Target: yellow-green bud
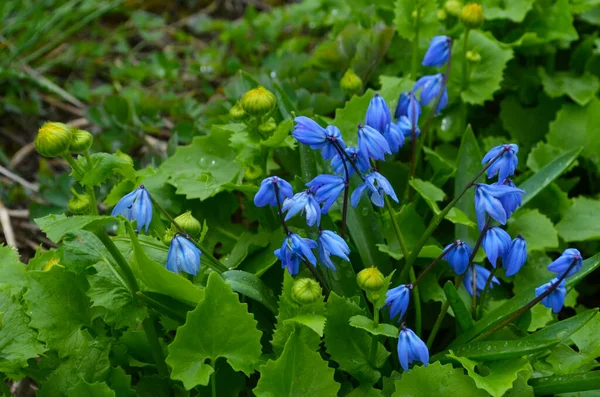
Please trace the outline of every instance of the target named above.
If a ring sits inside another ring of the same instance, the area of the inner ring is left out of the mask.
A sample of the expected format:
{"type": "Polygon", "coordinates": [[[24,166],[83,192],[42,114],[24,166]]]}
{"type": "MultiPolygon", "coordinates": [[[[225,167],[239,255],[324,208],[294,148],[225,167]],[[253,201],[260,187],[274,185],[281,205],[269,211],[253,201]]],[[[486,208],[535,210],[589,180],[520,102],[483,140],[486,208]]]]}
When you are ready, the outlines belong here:
{"type": "Polygon", "coordinates": [[[294,281],[292,288],[292,298],[298,303],[302,305],[312,303],[318,300],[322,295],[322,291],[320,286],[317,281],[309,278],[301,278],[294,281]]]}
{"type": "Polygon", "coordinates": [[[64,266],[60,264],[59,259],[54,257],[52,258],[50,258],[42,267],[42,271],[47,272],[45,271],[49,271],[55,266],[56,266],[64,268],[64,266]]]}
{"type": "Polygon", "coordinates": [[[127,154],[119,150],[117,150],[115,154],[118,157],[126,161],[132,165],[133,165],[133,158],[127,154]]]}
{"type": "Polygon", "coordinates": [[[418,16],[417,10],[413,10],[411,14],[411,18],[414,20],[416,20],[418,16]]]}
{"type": "Polygon", "coordinates": [[[245,112],[252,116],[264,116],[273,110],[276,104],[276,98],[270,91],[263,87],[260,86],[247,92],[241,97],[240,104],[245,112]]]}
{"type": "Polygon", "coordinates": [[[273,118],[269,118],[269,119],[258,126],[258,130],[260,134],[264,136],[268,136],[272,134],[277,128],[277,124],[273,118]]]}
{"type": "Polygon", "coordinates": [[[385,276],[375,267],[370,267],[362,270],[358,273],[357,278],[358,285],[364,290],[368,292],[375,292],[380,290],[384,285],[385,276]]]}
{"type": "Polygon", "coordinates": [[[71,143],[69,149],[71,152],[78,153],[83,153],[87,151],[91,147],[93,140],[93,136],[87,131],[79,129],[73,129],[73,134],[71,143]]]}
{"type": "Polygon", "coordinates": [[[469,3],[462,8],[460,15],[460,20],[467,28],[474,29],[478,28],[482,25],[484,21],[484,17],[483,10],[481,5],[477,3],[469,3]]]}
{"type": "Polygon", "coordinates": [[[68,152],[72,139],[72,128],[62,123],[56,122],[45,122],[39,130],[34,142],[36,150],[44,157],[56,157],[68,152]]]}
{"type": "Polygon", "coordinates": [[[363,83],[360,77],[356,75],[353,69],[348,69],[343,76],[340,82],[341,88],[346,95],[351,96],[359,92],[362,88],[363,83]]]}
{"type": "Polygon", "coordinates": [[[165,233],[163,237],[162,238],[163,243],[166,245],[170,245],[171,241],[174,237],[175,231],[171,228],[167,228],[165,233]]]}
{"type": "Polygon", "coordinates": [[[448,14],[456,17],[460,15],[462,8],[462,4],[460,1],[456,0],[449,0],[444,3],[444,8],[445,10],[448,14]]]}
{"type": "Polygon", "coordinates": [[[437,19],[440,21],[445,21],[447,18],[447,12],[442,9],[441,9],[437,11],[437,19]]]}
{"type": "Polygon", "coordinates": [[[473,63],[477,63],[481,61],[481,56],[478,52],[474,51],[467,51],[466,55],[466,59],[469,61],[473,63]]]}
{"type": "Polygon", "coordinates": [[[186,211],[185,213],[180,215],[174,219],[177,224],[189,235],[194,238],[200,234],[202,227],[199,221],[192,216],[191,211],[186,211]]]}
{"type": "Polygon", "coordinates": [[[68,203],[68,210],[74,214],[79,215],[88,214],[92,207],[92,203],[88,195],[80,195],[75,192],[72,193],[75,194],[71,198],[68,203]]]}
{"type": "Polygon", "coordinates": [[[230,109],[229,113],[232,118],[237,121],[242,120],[243,120],[247,115],[245,111],[239,101],[230,109]]]}

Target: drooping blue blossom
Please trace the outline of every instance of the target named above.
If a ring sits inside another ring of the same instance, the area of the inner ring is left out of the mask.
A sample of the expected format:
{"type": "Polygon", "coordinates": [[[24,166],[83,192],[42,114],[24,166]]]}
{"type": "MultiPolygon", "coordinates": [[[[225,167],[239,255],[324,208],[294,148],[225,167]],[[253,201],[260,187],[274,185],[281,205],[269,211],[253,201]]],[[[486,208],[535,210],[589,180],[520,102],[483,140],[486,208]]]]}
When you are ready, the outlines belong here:
{"type": "MultiPolygon", "coordinates": [[[[402,116],[396,123],[395,125],[399,128],[405,139],[411,139],[412,141],[413,126],[408,118],[404,116],[402,116]]],[[[419,125],[414,125],[415,134],[417,138],[418,138],[420,134],[420,130],[418,126],[419,125]]]]}
{"type": "Polygon", "coordinates": [[[356,207],[361,197],[366,191],[373,204],[380,207],[384,207],[384,193],[391,197],[394,201],[398,202],[399,201],[392,186],[386,178],[375,170],[365,176],[365,181],[355,189],[351,196],[351,202],[354,208],[356,207]]]}
{"type": "Polygon", "coordinates": [[[301,143],[308,145],[313,149],[321,149],[321,152],[324,159],[328,160],[332,158],[338,153],[335,144],[339,145],[343,149],[345,149],[346,145],[338,128],[331,125],[325,128],[322,127],[312,119],[304,116],[300,116],[293,119],[296,123],[295,128],[292,134],[294,138],[298,140],[301,143]]]}
{"type": "Polygon", "coordinates": [[[391,113],[389,108],[385,100],[379,94],[375,94],[371,100],[368,107],[365,118],[365,124],[376,130],[382,134],[384,133],[386,128],[391,122],[391,113]]]}
{"type": "Polygon", "coordinates": [[[366,124],[365,126],[359,127],[358,133],[358,145],[360,154],[368,160],[370,158],[377,160],[385,160],[385,154],[391,154],[391,150],[387,141],[381,133],[366,124]]]}
{"type": "Polygon", "coordinates": [[[398,322],[400,322],[404,316],[408,308],[410,301],[410,293],[413,287],[410,283],[405,285],[399,285],[399,286],[389,290],[386,292],[386,296],[385,305],[381,308],[389,307],[391,319],[395,318],[399,313],[398,322]]]}
{"type": "Polygon", "coordinates": [[[309,189],[306,190],[296,194],[290,199],[286,198],[282,206],[282,212],[287,212],[285,219],[286,221],[298,213],[304,213],[306,217],[307,226],[320,225],[321,210],[314,196],[313,192],[309,189]]]}
{"type": "Polygon", "coordinates": [[[575,265],[571,269],[565,277],[571,277],[580,270],[583,264],[583,260],[581,254],[578,250],[573,248],[569,248],[564,251],[561,256],[554,261],[548,266],[548,270],[557,273],[557,277],[561,277],[569,268],[575,260],[575,265]]]}
{"type": "Polygon", "coordinates": [[[278,204],[277,196],[275,193],[275,186],[276,184],[279,198],[279,203],[282,204],[286,198],[291,198],[293,195],[293,190],[291,185],[283,179],[276,176],[268,177],[262,180],[260,187],[254,198],[254,206],[261,207],[268,205],[276,207],[278,204]]]}
{"type": "Polygon", "coordinates": [[[323,174],[316,177],[306,184],[314,194],[314,197],[317,203],[324,203],[320,213],[324,214],[327,213],[329,209],[333,204],[344,189],[346,185],[345,179],[341,177],[332,175],[323,174]]]}
{"type": "Polygon", "coordinates": [[[406,116],[409,120],[411,124],[417,125],[419,118],[421,114],[421,107],[419,102],[413,92],[407,92],[400,95],[398,103],[396,108],[394,117],[399,120],[401,116],[406,116]]]}
{"type": "Polygon", "coordinates": [[[345,240],[333,231],[325,230],[321,230],[318,240],[318,245],[319,259],[321,263],[332,270],[336,270],[335,266],[331,260],[330,256],[333,255],[338,257],[348,262],[350,261],[348,257],[350,250],[345,240]]]}
{"type": "MultiPolygon", "coordinates": [[[[474,265],[475,270],[476,274],[476,285],[477,295],[478,297],[485,287],[486,282],[491,272],[485,268],[478,265],[474,265]]],[[[472,280],[472,271],[469,267],[466,272],[463,284],[471,296],[473,295],[472,280]]],[[[494,283],[499,285],[500,281],[494,276],[490,284],[489,288],[493,288],[494,283]]]]}
{"type": "MultiPolygon", "coordinates": [[[[563,307],[565,298],[567,293],[565,280],[563,279],[559,285],[549,295],[542,299],[541,303],[547,308],[551,308],[554,313],[559,313],[563,307]]],[[[536,298],[538,297],[549,289],[558,282],[558,278],[554,278],[549,282],[535,289],[536,298]]]]}
{"type": "Polygon", "coordinates": [[[448,60],[450,55],[451,43],[451,38],[447,36],[435,36],[432,40],[424,57],[422,64],[423,66],[434,67],[440,67],[444,65],[448,60]]]}
{"type": "Polygon", "coordinates": [[[448,261],[450,265],[458,276],[464,273],[468,267],[470,257],[472,254],[472,249],[467,243],[457,239],[456,243],[447,245],[444,249],[445,254],[443,258],[448,261]],[[453,249],[451,247],[454,245],[453,249]]]}
{"type": "Polygon", "coordinates": [[[144,226],[147,233],[147,231],[152,219],[152,201],[148,192],[142,184],[141,186],[125,196],[116,204],[111,213],[112,216],[116,216],[121,215],[131,222],[136,221],[138,233],[144,226]]]}
{"type": "Polygon", "coordinates": [[[282,268],[287,268],[288,272],[293,276],[299,272],[299,266],[305,259],[314,266],[316,265],[316,258],[311,250],[317,247],[317,243],[314,241],[307,238],[303,238],[294,233],[290,233],[284,240],[281,248],[274,251],[275,256],[282,261],[282,268]]]}
{"type": "Polygon", "coordinates": [[[383,135],[390,147],[392,153],[398,152],[405,142],[404,134],[402,130],[398,125],[398,124],[402,123],[406,122],[410,123],[406,117],[402,116],[400,120],[397,124],[393,123],[388,124],[385,131],[383,135]]]}
{"type": "Polygon", "coordinates": [[[177,233],[173,238],[170,243],[166,265],[168,270],[177,274],[181,271],[195,276],[200,268],[200,262],[201,252],[188,238],[181,234],[177,233]]]}
{"type": "Polygon", "coordinates": [[[482,245],[488,259],[494,268],[497,266],[497,260],[500,258],[504,259],[510,248],[511,244],[511,239],[508,233],[499,227],[495,226],[487,229],[483,238],[482,245]]]}
{"type": "Polygon", "coordinates": [[[415,93],[421,88],[420,101],[423,105],[427,105],[436,99],[441,94],[440,101],[436,110],[436,115],[448,104],[448,99],[447,88],[444,83],[444,76],[440,72],[439,74],[424,76],[419,79],[415,84],[412,91],[415,93]]]}
{"type": "Polygon", "coordinates": [[[482,230],[485,223],[486,213],[501,224],[506,224],[508,216],[499,198],[509,194],[524,194],[525,192],[520,189],[502,185],[475,184],[475,206],[479,229],[482,230]]]}
{"type": "Polygon", "coordinates": [[[525,239],[519,234],[511,243],[508,253],[504,257],[503,262],[503,266],[506,271],[506,276],[510,277],[516,274],[523,266],[527,260],[528,255],[527,250],[527,244],[525,239]]]}
{"type": "Polygon", "coordinates": [[[499,181],[503,181],[508,177],[513,175],[518,164],[518,159],[517,154],[519,150],[517,144],[505,144],[493,148],[483,157],[482,164],[485,164],[490,162],[504,150],[505,150],[499,158],[494,161],[487,171],[487,177],[492,178],[497,172],[499,181]]]}
{"type": "MultiPolygon", "coordinates": [[[[346,152],[358,169],[358,170],[362,172],[367,172],[370,168],[369,158],[365,156],[361,156],[359,150],[353,147],[349,147],[345,149],[346,152]]],[[[344,161],[341,156],[337,154],[332,158],[331,164],[336,174],[345,176],[344,161]]],[[[353,165],[347,164],[349,176],[353,175],[355,171],[353,165]]]]}
{"type": "Polygon", "coordinates": [[[399,336],[397,350],[400,363],[404,371],[408,371],[410,364],[414,361],[418,361],[422,362],[424,366],[427,366],[429,361],[429,352],[426,345],[410,328],[402,327],[399,336]]]}
{"type": "MultiPolygon", "coordinates": [[[[508,217],[510,217],[516,210],[516,209],[522,205],[522,193],[517,192],[498,197],[508,217]]],[[[516,188],[516,186],[510,178],[506,178],[501,182],[496,182],[491,185],[502,185],[511,187],[516,188]]]]}

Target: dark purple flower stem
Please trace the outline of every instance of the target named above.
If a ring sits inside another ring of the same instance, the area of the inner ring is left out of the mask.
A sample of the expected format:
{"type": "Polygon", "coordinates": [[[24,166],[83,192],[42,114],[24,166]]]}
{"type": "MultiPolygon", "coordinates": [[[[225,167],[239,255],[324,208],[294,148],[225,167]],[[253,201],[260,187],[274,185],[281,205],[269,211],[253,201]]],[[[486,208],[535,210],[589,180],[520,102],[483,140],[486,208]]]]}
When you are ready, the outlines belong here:
{"type": "Polygon", "coordinates": [[[482,316],[485,300],[486,296],[487,298],[487,293],[489,289],[494,276],[497,270],[497,267],[494,267],[490,273],[486,281],[486,283],[480,297],[479,308],[479,309],[476,313],[475,321],[476,319],[482,316]]]}
{"type": "Polygon", "coordinates": [[[273,185],[275,192],[276,199],[278,207],[278,212],[282,226],[284,230],[286,236],[288,236],[290,233],[284,218],[283,216],[282,207],[279,196],[279,189],[277,183],[274,183],[273,185]]]}
{"type": "Polygon", "coordinates": [[[476,271],[474,265],[474,259],[481,245],[487,231],[489,227],[491,221],[491,217],[487,215],[486,221],[477,240],[469,259],[469,265],[472,270],[472,292],[473,290],[472,299],[472,312],[474,317],[476,317],[477,292],[476,287],[476,271]]]}
{"type": "Polygon", "coordinates": [[[339,154],[341,153],[346,159],[349,164],[353,167],[356,173],[363,181],[365,180],[361,172],[358,168],[355,163],[345,150],[340,146],[338,142],[333,142],[333,143],[337,150],[339,154]]]}
{"type": "Polygon", "coordinates": [[[342,215],[341,236],[345,241],[346,237],[347,213],[348,207],[348,203],[350,183],[349,182],[350,177],[347,164],[347,160],[343,156],[343,151],[335,141],[334,147],[338,153],[342,161],[345,173],[345,182],[344,193],[342,215]]]}
{"type": "Polygon", "coordinates": [[[418,277],[412,284],[415,286],[421,281],[422,281],[423,277],[436,265],[443,257],[457,246],[457,242],[454,242],[451,246],[446,249],[442,251],[442,253],[429,264],[421,273],[418,277]]]}

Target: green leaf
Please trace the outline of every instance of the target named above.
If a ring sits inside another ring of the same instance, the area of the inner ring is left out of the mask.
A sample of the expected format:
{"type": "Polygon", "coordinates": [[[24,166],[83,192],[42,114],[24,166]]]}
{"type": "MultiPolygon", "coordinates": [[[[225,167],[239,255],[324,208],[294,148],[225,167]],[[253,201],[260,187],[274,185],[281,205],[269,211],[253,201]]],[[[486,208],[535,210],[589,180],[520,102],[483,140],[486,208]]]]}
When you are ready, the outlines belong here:
{"type": "Polygon", "coordinates": [[[520,234],[527,240],[527,251],[539,250],[543,250],[551,248],[558,248],[558,235],[551,221],[536,209],[534,210],[519,210],[510,218],[507,230],[512,237],[520,234]]]}
{"type": "Polygon", "coordinates": [[[291,149],[294,149],[296,145],[296,141],[291,137],[290,132],[293,128],[294,124],[293,120],[287,119],[280,123],[275,131],[268,139],[261,141],[261,145],[271,148],[287,147],[291,149]]]}
{"type": "Polygon", "coordinates": [[[472,327],[473,325],[472,315],[459,295],[452,281],[447,281],[444,285],[443,289],[447,300],[450,304],[453,311],[459,328],[459,333],[472,327]]]}
{"type": "Polygon", "coordinates": [[[581,106],[585,106],[591,100],[595,97],[596,93],[600,87],[600,81],[597,76],[587,72],[580,76],[573,72],[556,72],[549,76],[543,68],[539,68],[538,70],[545,92],[549,97],[556,98],[566,95],[581,106]]]}
{"type": "Polygon", "coordinates": [[[68,397],[112,397],[116,396],[115,392],[105,383],[96,382],[94,383],[89,383],[84,381],[80,381],[74,388],[69,391],[68,397]]]}
{"type": "Polygon", "coordinates": [[[535,0],[508,0],[504,1],[496,0],[484,0],[482,4],[486,21],[487,20],[506,19],[516,22],[522,22],[526,14],[533,6],[535,0]]]}
{"type": "Polygon", "coordinates": [[[549,340],[537,339],[525,340],[527,339],[513,340],[483,341],[477,342],[473,342],[453,348],[454,354],[460,357],[465,357],[473,360],[484,361],[490,361],[512,359],[539,352],[559,343],[555,338],[549,340]]]}
{"type": "Polygon", "coordinates": [[[106,248],[98,238],[91,232],[84,230],[80,230],[66,234],[59,248],[59,253],[61,257],[60,264],[64,266],[66,270],[78,273],[86,272],[85,270],[101,261],[108,261],[110,257],[106,248]]]}
{"type": "Polygon", "coordinates": [[[333,376],[335,372],[333,368],[329,368],[327,362],[322,359],[319,353],[309,349],[296,334],[292,333],[285,346],[283,353],[276,361],[270,360],[260,368],[261,375],[257,385],[253,392],[257,397],[293,397],[312,396],[335,397],[340,387],[338,383],[334,381],[333,376]]]}
{"type": "Polygon", "coordinates": [[[567,242],[576,241],[595,240],[600,239],[600,201],[584,197],[579,197],[572,200],[572,204],[556,227],[561,238],[567,242]]]}
{"type": "Polygon", "coordinates": [[[26,271],[26,267],[18,258],[18,252],[10,246],[2,245],[0,247],[0,274],[3,274],[0,278],[0,290],[8,291],[12,295],[18,294],[22,289],[28,285],[28,281],[26,271]]]}
{"type": "MultiPolygon", "coordinates": [[[[470,124],[465,131],[462,139],[457,158],[457,169],[462,170],[456,174],[455,183],[454,194],[459,195],[467,184],[482,168],[481,162],[482,154],[470,124]]],[[[467,215],[471,220],[475,220],[474,193],[473,189],[469,189],[462,199],[457,202],[456,207],[467,215]]],[[[463,225],[456,224],[455,227],[455,238],[472,243],[475,241],[478,235],[471,229],[463,225]]]]}
{"type": "Polygon", "coordinates": [[[465,375],[463,369],[454,369],[451,364],[443,365],[439,362],[434,362],[426,366],[414,366],[410,371],[403,373],[401,379],[395,381],[395,391],[391,397],[421,397],[444,396],[484,397],[488,395],[483,391],[478,389],[472,379],[465,375]]]}
{"type": "Polygon", "coordinates": [[[332,292],[327,302],[327,322],[325,328],[325,343],[326,349],[331,358],[339,364],[341,369],[347,372],[362,383],[371,385],[377,382],[381,376],[380,372],[375,369],[381,367],[389,355],[384,346],[378,343],[374,369],[369,362],[369,357],[371,345],[371,337],[366,331],[352,327],[349,323],[351,316],[367,314],[355,303],[332,292]]]}
{"type": "Polygon", "coordinates": [[[344,107],[336,109],[335,116],[332,124],[338,127],[342,134],[344,141],[347,146],[357,146],[358,140],[358,125],[364,122],[364,117],[370,101],[375,94],[375,90],[369,89],[361,96],[354,96],[348,101],[346,103],[344,107]]]}
{"type": "Polygon", "coordinates": [[[382,23],[378,23],[360,33],[355,53],[350,66],[363,80],[367,80],[377,68],[388,52],[388,49],[394,36],[394,28],[386,25],[382,23]]]}
{"type": "Polygon", "coordinates": [[[419,35],[423,38],[429,39],[436,34],[440,24],[437,18],[437,3],[432,0],[396,0],[394,8],[395,15],[394,22],[397,31],[400,36],[409,40],[413,40],[416,36],[416,19],[412,13],[416,11],[418,6],[420,18],[419,23],[419,35]]]}
{"type": "Polygon", "coordinates": [[[116,222],[116,218],[111,216],[97,216],[81,215],[68,217],[63,214],[52,214],[44,217],[34,219],[35,222],[47,236],[52,241],[56,243],[67,233],[75,233],[82,229],[91,229],[97,227],[101,227],[112,222],[116,222]]]}
{"type": "Polygon", "coordinates": [[[91,157],[92,162],[91,169],[85,156],[79,156],[78,161],[80,167],[85,171],[83,177],[79,180],[82,185],[91,187],[96,186],[101,186],[106,180],[115,175],[119,175],[123,178],[133,182],[135,181],[135,171],[132,164],[128,161],[116,155],[102,152],[92,154],[91,157]]]}
{"type": "MultiPolygon", "coordinates": [[[[443,201],[445,198],[445,192],[430,182],[421,180],[417,178],[409,180],[409,184],[424,198],[428,205],[437,216],[441,211],[437,203],[443,201]]],[[[458,208],[453,207],[444,218],[454,223],[473,227],[477,224],[470,220],[468,216],[458,208]]]]}
{"type": "Polygon", "coordinates": [[[244,271],[236,270],[230,270],[221,274],[221,276],[231,287],[234,291],[249,297],[262,304],[273,313],[277,313],[277,308],[274,303],[276,299],[275,295],[271,289],[267,287],[261,279],[253,274],[244,271]]]}
{"type": "Polygon", "coordinates": [[[537,172],[545,166],[561,155],[565,152],[562,148],[559,148],[545,142],[541,141],[534,147],[533,147],[528,156],[526,164],[533,171],[537,172]]]}
{"type": "Polygon", "coordinates": [[[218,274],[213,272],[209,277],[204,298],[193,311],[188,313],[186,323],[178,328],[175,340],[169,346],[169,354],[166,361],[172,368],[171,378],[182,381],[186,389],[190,390],[198,385],[207,385],[217,359],[222,356],[235,371],[242,371],[249,376],[257,366],[261,355],[261,346],[260,341],[262,333],[256,328],[257,322],[247,310],[247,305],[240,303],[238,297],[218,274]],[[204,362],[209,358],[209,363],[204,362]]]}
{"type": "Polygon", "coordinates": [[[353,327],[367,331],[370,335],[382,335],[388,337],[394,338],[398,338],[399,331],[398,328],[390,324],[381,323],[376,326],[373,320],[363,315],[355,315],[350,318],[349,324],[353,327]]]}
{"type": "Polygon", "coordinates": [[[587,355],[588,357],[595,358],[600,354],[600,335],[597,330],[600,329],[600,316],[594,316],[592,320],[573,334],[572,334],[570,338],[577,346],[579,353],[587,355]]]}
{"type": "Polygon", "coordinates": [[[544,359],[545,361],[550,364],[555,375],[564,375],[574,373],[591,369],[596,366],[594,364],[597,356],[588,354],[579,353],[566,344],[565,343],[561,343],[553,349],[550,355],[544,359]]]}
{"type": "Polygon", "coordinates": [[[448,357],[457,361],[467,370],[469,375],[475,382],[477,387],[486,391],[495,397],[500,397],[511,388],[519,373],[526,373],[530,376],[533,370],[528,360],[524,358],[493,361],[486,362],[485,365],[469,359],[465,357],[458,357],[451,350],[448,357]],[[475,367],[479,368],[476,371],[475,367]],[[480,375],[485,374],[485,376],[480,375]]]}
{"type": "Polygon", "coordinates": [[[566,393],[575,393],[596,390],[600,389],[600,371],[592,371],[594,372],[589,372],[573,374],[534,378],[529,380],[529,384],[533,387],[536,395],[556,395],[566,393]]]}
{"type": "Polygon", "coordinates": [[[597,317],[598,309],[591,309],[564,320],[554,323],[526,337],[523,341],[532,340],[544,340],[555,339],[562,342],[566,341],[575,333],[583,327],[594,318],[597,317]]]}
{"type": "Polygon", "coordinates": [[[309,328],[322,337],[325,325],[326,320],[325,316],[316,314],[305,314],[307,315],[302,315],[283,320],[284,323],[294,323],[303,325],[309,328]]]}
{"type": "Polygon", "coordinates": [[[347,397],[383,397],[384,395],[382,391],[382,390],[377,389],[367,386],[362,386],[362,385],[357,388],[353,390],[349,393],[344,396],[347,397]]]}
{"type": "Polygon", "coordinates": [[[525,20],[523,26],[526,30],[534,39],[532,43],[524,43],[531,45],[537,45],[557,40],[569,42],[579,39],[577,31],[573,25],[573,17],[571,14],[568,0],[558,0],[554,2],[540,3],[538,8],[534,8],[525,20]]]}

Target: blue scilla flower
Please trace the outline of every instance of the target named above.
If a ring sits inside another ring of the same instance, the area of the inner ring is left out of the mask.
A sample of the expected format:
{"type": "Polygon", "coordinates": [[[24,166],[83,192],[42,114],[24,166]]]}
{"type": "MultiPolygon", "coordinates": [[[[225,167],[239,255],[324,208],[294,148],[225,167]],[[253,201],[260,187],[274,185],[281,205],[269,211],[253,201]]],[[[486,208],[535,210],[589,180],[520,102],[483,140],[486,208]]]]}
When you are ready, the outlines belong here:
{"type": "Polygon", "coordinates": [[[517,144],[505,144],[493,148],[483,157],[482,164],[488,163],[493,160],[496,156],[500,155],[487,170],[487,177],[491,178],[496,174],[498,174],[498,180],[503,181],[510,176],[513,175],[518,164],[518,159],[517,154],[519,150],[517,144]]]}
{"type": "Polygon", "coordinates": [[[287,268],[288,272],[293,276],[299,272],[299,266],[305,259],[314,266],[316,265],[316,258],[311,250],[318,247],[315,241],[305,238],[303,238],[294,233],[290,233],[284,240],[281,248],[274,251],[275,256],[282,261],[282,268],[287,268]]]}
{"type": "Polygon", "coordinates": [[[384,193],[391,197],[394,201],[399,202],[394,190],[388,180],[382,175],[376,171],[373,171],[366,175],[364,183],[357,187],[352,194],[351,201],[353,207],[356,207],[362,195],[367,191],[369,197],[374,205],[381,207],[384,207],[384,193]]]}
{"type": "Polygon", "coordinates": [[[318,240],[318,245],[319,259],[321,263],[330,269],[336,271],[335,266],[331,260],[330,256],[333,255],[338,257],[348,262],[350,261],[348,257],[350,250],[345,240],[333,231],[325,230],[321,230],[318,240]]]}
{"type": "Polygon", "coordinates": [[[398,119],[402,116],[406,116],[412,124],[418,125],[418,120],[421,114],[421,107],[419,102],[413,92],[407,92],[400,95],[398,103],[395,112],[395,118],[398,119]]]}
{"type": "Polygon", "coordinates": [[[330,208],[344,189],[346,185],[345,179],[339,176],[323,174],[316,177],[306,184],[314,194],[314,197],[317,203],[323,203],[323,207],[321,209],[321,213],[323,214],[327,213],[330,208]]]}
{"type": "Polygon", "coordinates": [[[506,224],[508,216],[499,198],[509,194],[524,194],[525,192],[520,189],[504,185],[475,184],[475,206],[479,229],[482,230],[485,223],[485,217],[486,213],[501,224],[506,224]]]}
{"type": "Polygon", "coordinates": [[[381,308],[389,307],[391,319],[395,318],[399,313],[400,315],[397,321],[401,321],[405,314],[408,308],[410,301],[410,293],[413,287],[410,283],[405,285],[401,285],[387,291],[386,296],[385,305],[381,308]]]}
{"type": "Polygon", "coordinates": [[[413,126],[414,128],[416,137],[419,137],[420,133],[420,129],[419,129],[418,125],[414,124],[414,126],[407,117],[403,116],[401,117],[400,117],[396,124],[396,125],[400,130],[405,138],[406,139],[412,139],[412,138],[413,126]]]}
{"type": "Polygon", "coordinates": [[[435,36],[432,40],[429,46],[422,63],[423,66],[434,67],[441,67],[448,61],[450,54],[451,42],[451,38],[447,36],[435,36]]]}
{"type": "Polygon", "coordinates": [[[511,245],[511,239],[508,233],[499,227],[494,226],[487,229],[483,238],[482,245],[488,259],[494,268],[497,266],[497,259],[505,257],[509,250],[511,245]]]}
{"type": "Polygon", "coordinates": [[[370,158],[377,160],[385,160],[385,154],[391,154],[391,150],[388,143],[382,134],[373,128],[367,125],[363,126],[359,126],[358,135],[358,143],[360,154],[368,160],[370,158]]]}
{"type": "Polygon", "coordinates": [[[471,247],[467,243],[460,240],[457,240],[454,244],[450,244],[444,248],[445,254],[443,258],[448,261],[450,265],[458,276],[464,273],[468,267],[469,262],[472,251],[471,247]]]}
{"type": "Polygon", "coordinates": [[[548,266],[548,270],[557,273],[557,277],[561,277],[569,268],[574,261],[575,264],[568,273],[565,277],[569,277],[573,275],[578,272],[581,268],[583,264],[581,253],[576,249],[570,248],[565,250],[559,258],[558,258],[548,266]]]}
{"type": "Polygon", "coordinates": [[[506,276],[510,277],[516,274],[523,266],[527,260],[528,255],[527,250],[527,244],[525,239],[519,234],[511,243],[508,252],[504,257],[503,262],[503,266],[506,271],[506,276]]]}
{"type": "Polygon", "coordinates": [[[195,276],[200,268],[200,263],[201,251],[184,235],[177,233],[171,240],[166,265],[168,270],[177,274],[181,271],[195,276]]]}
{"type": "MultiPolygon", "coordinates": [[[[567,293],[565,280],[563,279],[559,285],[549,295],[542,299],[541,303],[547,308],[551,308],[554,313],[559,313],[563,307],[565,298],[567,293]]],[[[549,282],[535,289],[536,298],[538,297],[552,287],[558,283],[558,278],[554,278],[549,282]]]]}
{"type": "Polygon", "coordinates": [[[277,196],[275,193],[275,185],[277,188],[279,199],[279,204],[283,203],[286,198],[291,198],[293,195],[293,190],[291,185],[286,181],[276,176],[272,176],[262,180],[260,187],[254,198],[254,204],[258,207],[262,207],[267,205],[274,206],[278,206],[277,196]]]}
{"type": "Polygon", "coordinates": [[[308,145],[313,149],[321,149],[321,152],[324,159],[328,160],[334,157],[338,153],[335,145],[339,145],[343,149],[346,147],[341,134],[338,128],[334,126],[322,127],[313,120],[304,116],[300,116],[293,119],[296,123],[295,128],[292,135],[301,143],[308,145]]]}
{"type": "Polygon", "coordinates": [[[403,326],[401,330],[400,330],[397,350],[400,363],[404,371],[408,371],[410,364],[414,361],[420,361],[425,366],[427,366],[429,361],[429,352],[425,343],[410,329],[403,326]]]}
{"type": "MultiPolygon", "coordinates": [[[[475,270],[476,274],[476,287],[477,295],[478,297],[485,287],[486,282],[490,274],[490,271],[479,265],[474,265],[475,270]]],[[[464,279],[463,280],[463,284],[471,296],[473,295],[472,280],[472,272],[471,268],[468,268],[464,279]]],[[[499,285],[500,281],[494,276],[490,284],[490,288],[493,288],[494,283],[499,285]]]]}
{"type": "Polygon", "coordinates": [[[152,219],[152,201],[148,192],[142,184],[141,186],[123,197],[116,205],[113,209],[111,215],[114,216],[122,215],[131,222],[135,220],[137,224],[137,229],[138,233],[144,226],[147,233],[147,231],[152,219]]]}
{"type": "Polygon", "coordinates": [[[321,210],[314,196],[313,192],[309,189],[304,191],[296,194],[290,199],[286,198],[282,207],[282,212],[287,212],[285,219],[286,221],[298,213],[304,213],[306,217],[307,226],[320,225],[321,210]]]}
{"type": "Polygon", "coordinates": [[[405,138],[404,133],[402,129],[406,127],[404,123],[407,122],[410,129],[410,123],[406,117],[402,116],[398,124],[392,123],[388,124],[385,131],[383,135],[390,147],[392,153],[398,152],[405,142],[405,138]],[[403,126],[402,128],[398,125],[400,124],[403,126]]]}
{"type": "MultiPolygon", "coordinates": [[[[370,163],[368,157],[360,155],[360,151],[356,148],[353,147],[349,147],[344,150],[348,155],[353,163],[355,164],[359,171],[363,172],[367,172],[370,168],[370,163]]],[[[345,172],[344,163],[347,160],[345,156],[341,157],[338,153],[332,158],[331,164],[336,174],[345,176],[345,172]]],[[[349,176],[353,175],[355,171],[353,165],[347,164],[349,176]]]]}
{"type": "MultiPolygon", "coordinates": [[[[519,192],[515,192],[499,197],[499,199],[508,217],[510,217],[516,210],[516,209],[522,205],[522,194],[519,192]]],[[[501,182],[496,182],[491,185],[502,185],[511,187],[516,189],[516,186],[510,178],[506,178],[501,182]]]]}
{"type": "MultiPolygon", "coordinates": [[[[420,100],[423,105],[427,105],[438,97],[444,85],[443,82],[443,74],[439,73],[439,74],[424,76],[419,79],[415,84],[413,88],[413,93],[418,91],[421,88],[420,100]]],[[[442,97],[438,106],[437,113],[447,105],[447,91],[444,86],[444,92],[442,93],[442,97]]]]}
{"type": "Polygon", "coordinates": [[[391,113],[389,108],[385,100],[379,94],[375,94],[371,100],[368,107],[366,114],[365,120],[365,124],[371,127],[376,130],[382,134],[384,133],[386,128],[391,122],[391,113]]]}

